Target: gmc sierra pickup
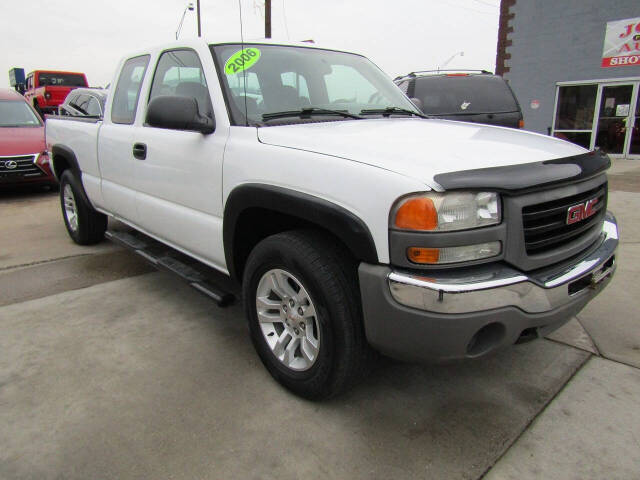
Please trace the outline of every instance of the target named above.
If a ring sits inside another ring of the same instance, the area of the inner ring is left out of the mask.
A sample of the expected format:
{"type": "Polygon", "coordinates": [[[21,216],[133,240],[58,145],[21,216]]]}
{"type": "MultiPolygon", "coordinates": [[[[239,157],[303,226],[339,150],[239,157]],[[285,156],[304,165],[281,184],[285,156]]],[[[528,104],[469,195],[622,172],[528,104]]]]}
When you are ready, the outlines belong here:
{"type": "MultiPolygon", "coordinates": [[[[240,282],[253,345],[265,366],[278,381],[299,395],[316,399],[342,392],[363,373],[371,348],[396,358],[418,361],[481,357],[499,348],[547,334],[570,319],[603,289],[613,275],[618,238],[615,217],[606,211],[608,156],[554,138],[512,129],[426,118],[380,69],[363,56],[309,45],[230,41],[213,43],[193,40],[138,51],[122,59],[113,80],[103,119],[52,117],[47,122],[47,143],[60,184],[62,215],[69,234],[79,245],[99,242],[105,235],[108,215],[117,218],[145,236],[240,282]]],[[[138,240],[124,241],[146,258],[152,255],[138,240]]],[[[154,256],[154,263],[185,273],[186,269],[154,256]]],[[[197,277],[184,274],[197,289],[206,291],[197,277]]]]}

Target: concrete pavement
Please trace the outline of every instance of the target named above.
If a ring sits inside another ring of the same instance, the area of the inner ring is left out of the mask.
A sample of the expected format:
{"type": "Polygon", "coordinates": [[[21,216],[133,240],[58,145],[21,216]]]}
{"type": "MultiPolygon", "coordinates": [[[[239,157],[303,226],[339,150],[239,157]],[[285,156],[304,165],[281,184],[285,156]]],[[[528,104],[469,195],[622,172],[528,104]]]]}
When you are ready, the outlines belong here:
{"type": "Polygon", "coordinates": [[[529,479],[566,480],[600,479],[615,480],[627,480],[640,478],[640,369],[593,356],[498,463],[484,479],[489,480],[525,480],[529,479]]]}
{"type": "Polygon", "coordinates": [[[239,306],[222,309],[167,274],[154,273],[96,285],[0,308],[0,406],[0,478],[185,478],[362,478],[476,478],[488,468],[587,359],[587,352],[544,341],[522,345],[481,361],[426,367],[382,361],[357,389],[328,403],[313,403],[301,400],[279,387],[270,377],[254,353],[239,306]]]}

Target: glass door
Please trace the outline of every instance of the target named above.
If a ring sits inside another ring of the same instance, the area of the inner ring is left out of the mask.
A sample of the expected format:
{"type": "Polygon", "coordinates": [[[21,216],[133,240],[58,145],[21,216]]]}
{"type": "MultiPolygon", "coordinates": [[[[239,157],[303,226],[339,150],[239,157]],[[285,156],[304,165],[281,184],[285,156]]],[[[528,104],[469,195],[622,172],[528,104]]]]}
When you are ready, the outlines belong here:
{"type": "Polygon", "coordinates": [[[635,101],[635,111],[632,116],[631,122],[629,126],[629,131],[628,158],[640,159],[640,84],[636,84],[635,101]]]}
{"type": "Polygon", "coordinates": [[[633,140],[634,124],[638,112],[637,103],[637,83],[625,84],[602,85],[597,120],[597,128],[595,134],[594,147],[598,147],[613,157],[619,157],[628,156],[630,145],[636,150],[640,149],[637,132],[635,136],[635,145],[633,140]]]}

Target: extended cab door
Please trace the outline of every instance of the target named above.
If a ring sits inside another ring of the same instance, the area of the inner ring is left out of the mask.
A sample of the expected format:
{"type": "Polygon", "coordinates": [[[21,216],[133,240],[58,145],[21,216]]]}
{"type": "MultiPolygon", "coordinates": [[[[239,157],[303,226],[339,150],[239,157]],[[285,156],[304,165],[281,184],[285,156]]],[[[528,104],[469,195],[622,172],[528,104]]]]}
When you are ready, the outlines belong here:
{"type": "MultiPolygon", "coordinates": [[[[135,173],[139,224],[146,231],[222,269],[225,265],[222,241],[222,173],[223,152],[228,134],[228,120],[223,116],[224,106],[222,101],[218,101],[217,130],[207,135],[195,131],[177,130],[153,127],[143,124],[136,127],[132,143],[144,151],[135,162],[135,173]]],[[[220,98],[217,76],[211,55],[208,51],[201,56],[193,49],[181,48],[161,52],[154,70],[146,104],[159,96],[184,96],[196,98],[200,114],[214,118],[214,105],[211,92],[218,94],[215,98],[220,98]]]]}
{"type": "Polygon", "coordinates": [[[150,58],[149,54],[127,59],[123,65],[105,116],[104,122],[99,132],[98,145],[98,156],[102,182],[102,192],[104,204],[104,208],[118,217],[133,223],[137,223],[138,218],[135,201],[134,158],[132,148],[134,141],[134,129],[133,125],[136,119],[136,112],[141,88],[150,58]]]}

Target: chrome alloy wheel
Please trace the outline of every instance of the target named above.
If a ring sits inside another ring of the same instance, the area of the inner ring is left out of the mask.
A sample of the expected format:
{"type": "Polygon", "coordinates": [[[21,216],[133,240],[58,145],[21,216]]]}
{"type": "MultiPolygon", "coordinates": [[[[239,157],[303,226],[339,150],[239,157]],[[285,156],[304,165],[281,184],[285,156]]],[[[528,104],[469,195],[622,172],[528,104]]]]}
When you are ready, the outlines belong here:
{"type": "Polygon", "coordinates": [[[65,216],[67,220],[69,226],[72,231],[76,232],[78,229],[78,215],[76,203],[73,191],[70,184],[66,184],[63,191],[64,209],[65,216]]]}
{"type": "Polygon", "coordinates": [[[312,367],[318,356],[320,344],[320,328],[315,308],[311,298],[304,286],[296,277],[282,269],[271,269],[261,277],[256,292],[256,306],[258,322],[267,344],[276,358],[287,367],[296,371],[305,371],[312,367]]]}

